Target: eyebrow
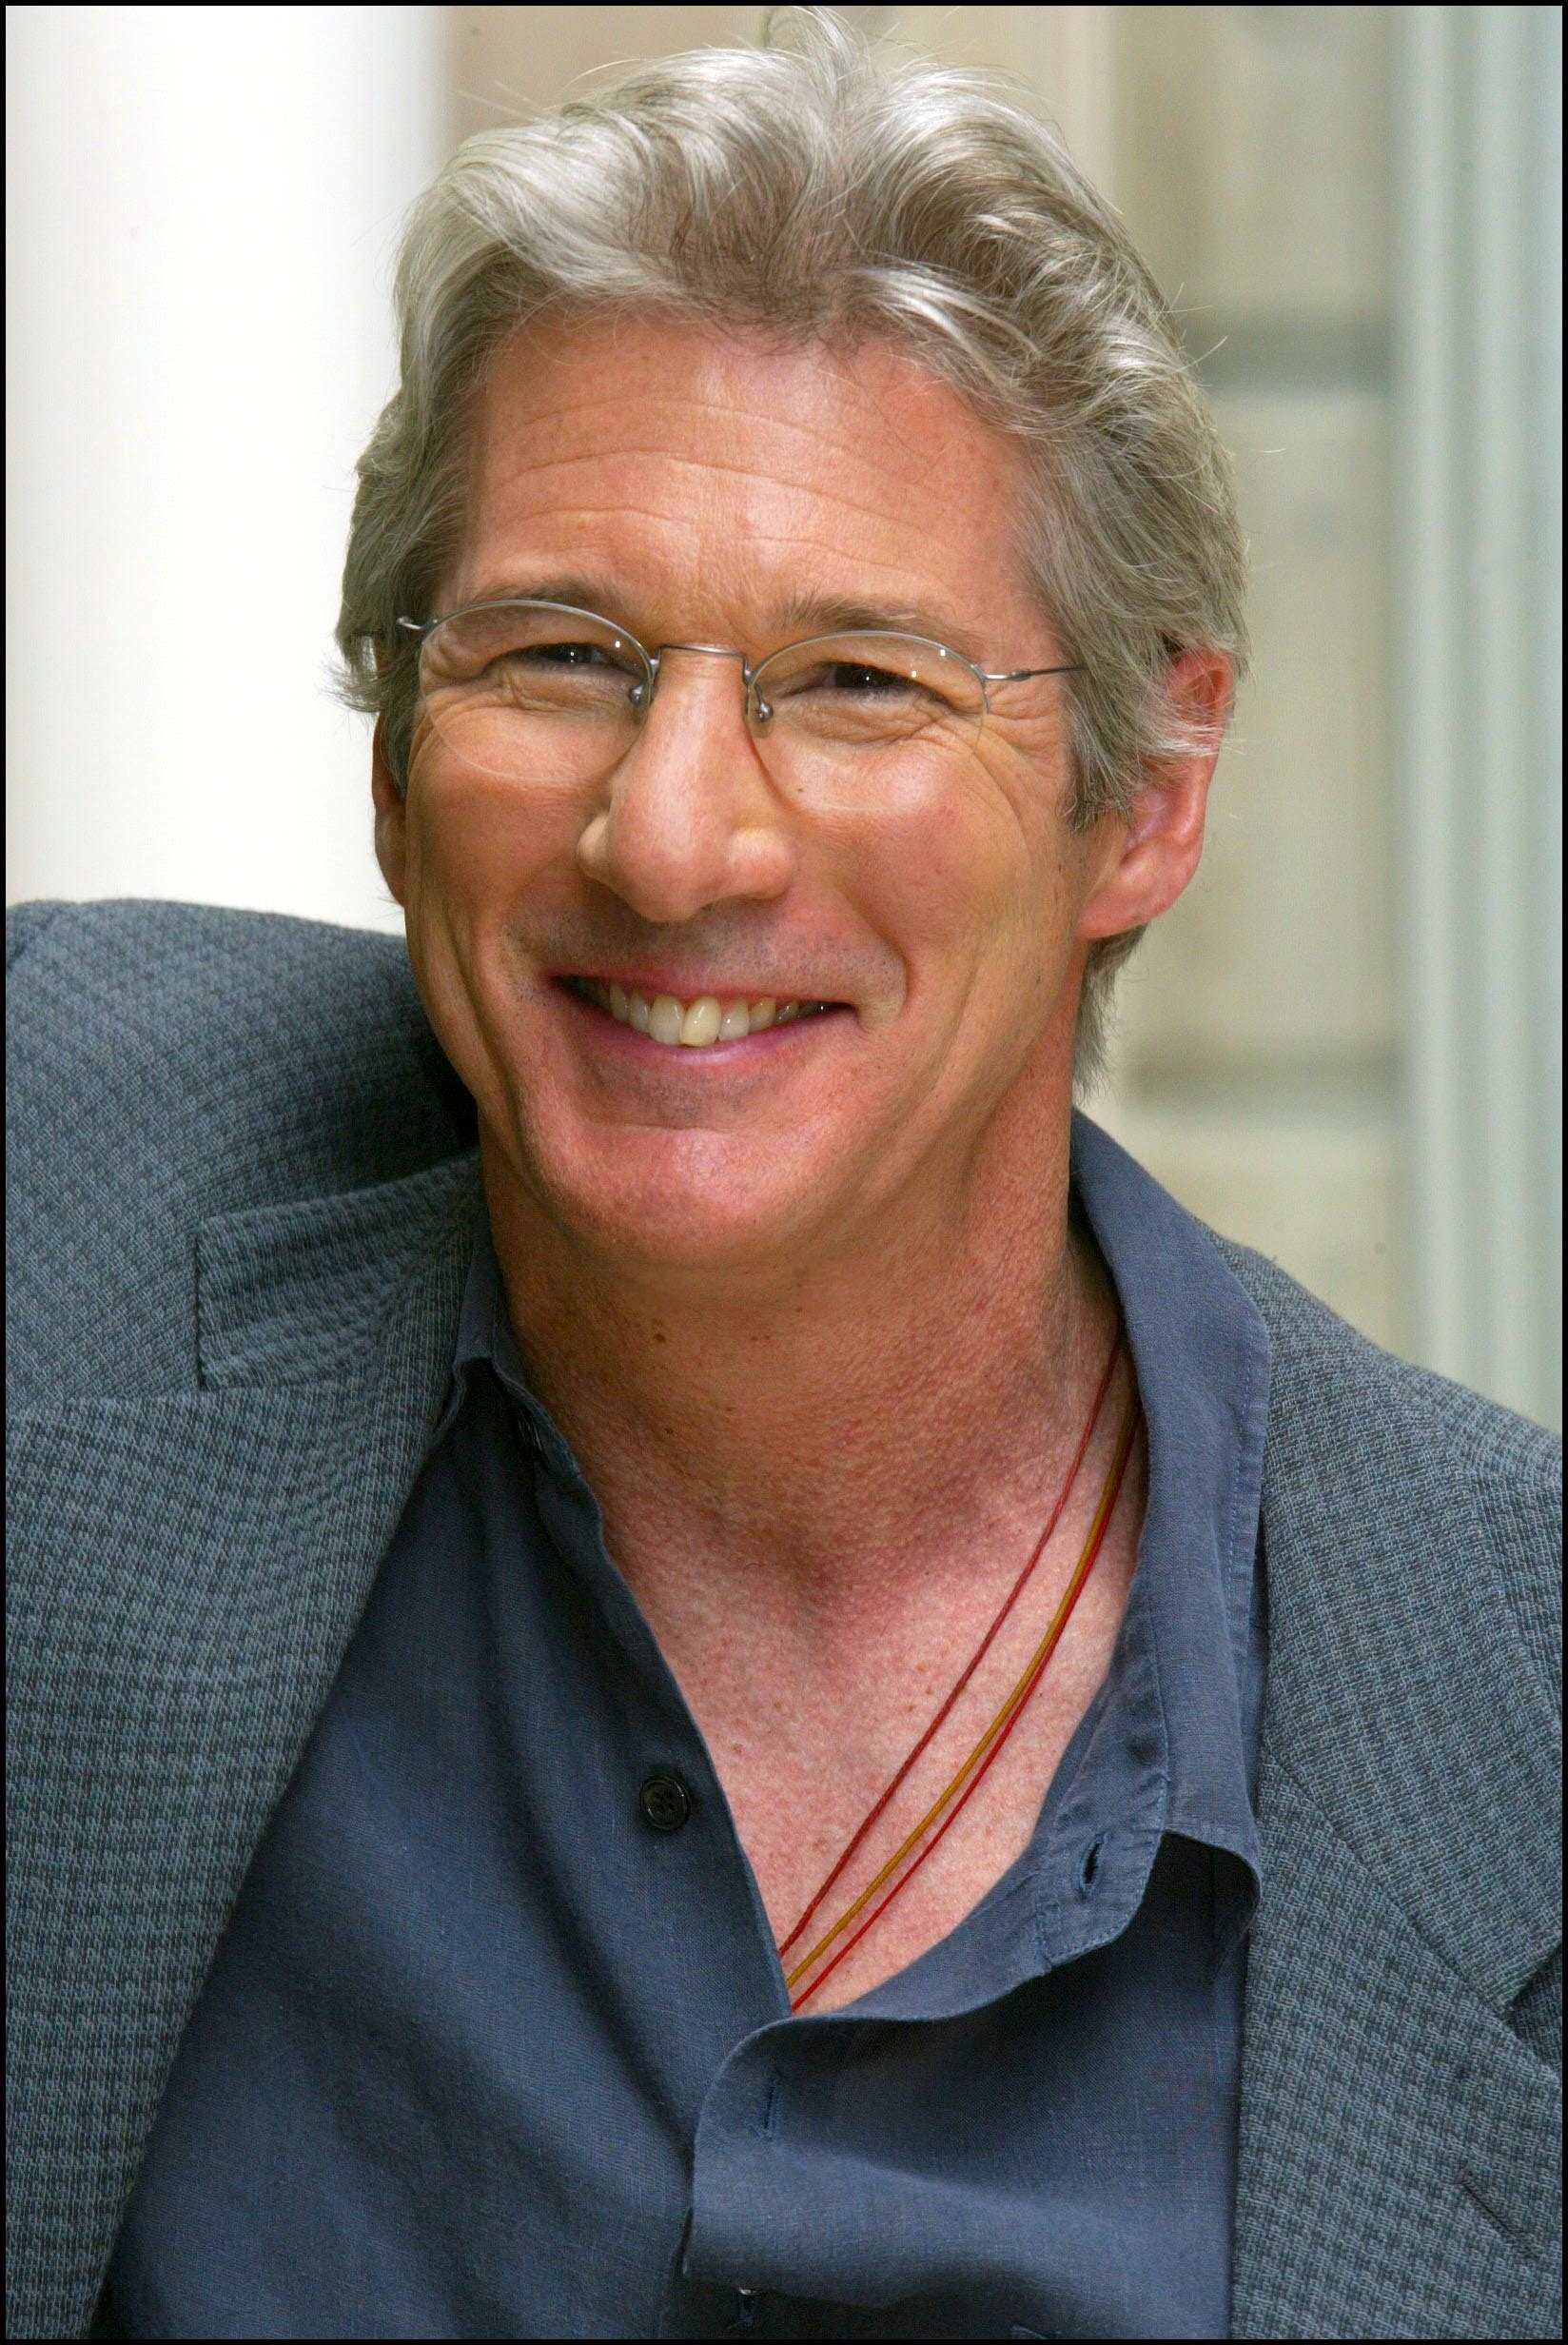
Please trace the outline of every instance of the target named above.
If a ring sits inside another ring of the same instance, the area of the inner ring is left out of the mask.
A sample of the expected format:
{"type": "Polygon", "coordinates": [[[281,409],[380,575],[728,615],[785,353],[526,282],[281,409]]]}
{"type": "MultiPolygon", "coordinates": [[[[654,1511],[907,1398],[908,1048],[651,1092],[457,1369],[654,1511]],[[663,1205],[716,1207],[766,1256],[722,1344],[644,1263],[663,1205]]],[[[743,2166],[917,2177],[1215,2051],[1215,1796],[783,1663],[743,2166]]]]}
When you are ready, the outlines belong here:
{"type": "Polygon", "coordinates": [[[921,605],[886,605],[851,598],[809,596],[792,597],[780,612],[780,624],[807,636],[854,630],[912,634],[937,641],[980,665],[984,662],[979,639],[947,611],[921,605]]]}
{"type": "MultiPolygon", "coordinates": [[[[465,609],[480,604],[504,601],[538,601],[567,605],[608,619],[614,619],[618,598],[604,581],[578,576],[555,576],[539,579],[513,576],[484,581],[473,589],[459,607],[465,609]]],[[[624,619],[616,621],[635,633],[624,619]]]]}
{"type": "MultiPolygon", "coordinates": [[[[790,596],[777,611],[776,639],[761,647],[765,653],[814,636],[855,630],[917,635],[941,643],[983,667],[985,656],[979,639],[947,611],[915,604],[886,604],[854,598],[817,595],[807,591],[790,596]]],[[[461,607],[497,601],[526,600],[560,603],[599,615],[637,636],[639,631],[622,615],[626,606],[607,580],[576,575],[555,575],[539,579],[516,575],[484,581],[474,589],[461,607]]]]}

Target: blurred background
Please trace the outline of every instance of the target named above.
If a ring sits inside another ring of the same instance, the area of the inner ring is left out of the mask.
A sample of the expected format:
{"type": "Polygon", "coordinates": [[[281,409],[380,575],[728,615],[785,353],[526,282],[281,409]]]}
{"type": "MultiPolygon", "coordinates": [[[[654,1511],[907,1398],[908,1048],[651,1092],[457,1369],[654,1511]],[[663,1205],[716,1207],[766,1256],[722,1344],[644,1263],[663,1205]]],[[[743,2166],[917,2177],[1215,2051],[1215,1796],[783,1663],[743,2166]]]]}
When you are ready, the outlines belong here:
{"type": "MultiPolygon", "coordinates": [[[[1254,563],[1255,671],[1220,769],[1204,873],[1127,969],[1113,1076],[1093,1110],[1195,1212],[1276,1258],[1377,1340],[1552,1425],[1560,1425],[1559,10],[1541,7],[1009,7],[847,9],[872,31],[1018,78],[1117,207],[1174,304],[1237,462],[1254,563]]],[[[330,699],[326,672],[356,454],[394,380],[387,287],[402,210],[463,136],[540,108],[614,60],[756,37],[762,10],[736,7],[10,7],[10,900],[154,895],[397,928],[370,854],[366,727],[330,699]]]]}

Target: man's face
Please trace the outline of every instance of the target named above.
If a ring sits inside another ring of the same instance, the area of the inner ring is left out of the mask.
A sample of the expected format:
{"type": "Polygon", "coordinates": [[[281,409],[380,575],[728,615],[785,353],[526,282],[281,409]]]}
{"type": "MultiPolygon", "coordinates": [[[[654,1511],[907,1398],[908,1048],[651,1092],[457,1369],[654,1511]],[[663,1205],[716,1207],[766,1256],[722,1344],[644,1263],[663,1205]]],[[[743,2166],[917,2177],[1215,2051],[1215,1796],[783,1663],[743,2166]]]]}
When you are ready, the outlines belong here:
{"type": "MultiPolygon", "coordinates": [[[[438,1035],[478,1101],[489,1178],[512,1184],[516,1203],[635,1271],[689,1266],[766,1270],[835,1251],[890,1224],[946,1228],[983,1166],[1031,1154],[1044,1121],[1065,1126],[1085,908],[1106,861],[1103,839],[1068,829],[1065,685],[1059,678],[1003,687],[967,749],[892,763],[882,789],[858,800],[782,789],[746,726],[740,661],[677,651],[665,659],[652,710],[619,764],[591,781],[545,770],[505,780],[474,769],[422,721],[415,735],[405,811],[379,785],[382,867],[406,908],[413,965],[438,1035]],[[583,997],[582,980],[682,1000],[829,1002],[831,1010],[702,1049],[657,1042],[583,997]]],[[[1025,587],[1014,540],[1023,482],[1019,454],[907,356],[880,345],[835,356],[642,322],[523,333],[495,365],[477,415],[465,541],[434,605],[438,612],[507,594],[585,603],[646,643],[733,645],[753,660],[815,631],[808,614],[833,603],[872,608],[996,670],[1052,666],[1065,656],[1025,587]]]]}

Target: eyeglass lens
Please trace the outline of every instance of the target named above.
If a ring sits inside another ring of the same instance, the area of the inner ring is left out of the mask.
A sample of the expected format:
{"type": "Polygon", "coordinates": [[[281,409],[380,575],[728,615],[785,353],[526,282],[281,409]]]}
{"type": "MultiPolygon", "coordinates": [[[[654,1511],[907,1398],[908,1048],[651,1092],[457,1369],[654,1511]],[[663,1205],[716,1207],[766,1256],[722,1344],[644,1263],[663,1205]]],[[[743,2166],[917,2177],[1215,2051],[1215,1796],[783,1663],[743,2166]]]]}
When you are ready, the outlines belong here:
{"type": "MultiPolygon", "coordinates": [[[[582,779],[609,771],[631,747],[652,699],[655,678],[640,645],[605,620],[555,606],[519,601],[482,606],[441,621],[424,640],[420,676],[423,713],[444,745],[478,769],[517,781],[582,779]]],[[[968,663],[943,647],[912,636],[853,631],[785,647],[757,666],[747,700],[747,717],[763,760],[785,786],[874,786],[891,760],[940,759],[971,743],[986,711],[983,687],[968,663]]]]}

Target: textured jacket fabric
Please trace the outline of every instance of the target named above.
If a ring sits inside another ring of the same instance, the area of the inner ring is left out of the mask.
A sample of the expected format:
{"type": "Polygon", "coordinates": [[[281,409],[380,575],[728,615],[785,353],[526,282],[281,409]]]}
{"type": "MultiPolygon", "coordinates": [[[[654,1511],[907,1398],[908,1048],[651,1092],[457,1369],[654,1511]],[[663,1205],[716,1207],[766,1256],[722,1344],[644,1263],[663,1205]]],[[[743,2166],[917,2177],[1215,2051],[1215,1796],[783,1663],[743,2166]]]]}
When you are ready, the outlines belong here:
{"type": "MultiPolygon", "coordinates": [[[[172,2055],[261,1833],[303,1750],[408,1495],[442,1404],[480,1195],[471,1105],[431,1035],[397,941],[276,917],[139,903],[29,907],[9,916],[9,1873],[8,2335],[84,2335],[172,2055]]],[[[1542,1430],[1375,1350],[1264,1260],[1214,1238],[1263,1312],[1275,1350],[1262,1511],[1271,1644],[1258,1805],[1264,1876],[1245,1993],[1233,2332],[1258,2337],[1541,2336],[1559,2330],[1560,1921],[1558,1805],[1560,1449],[1542,1430]]]]}

